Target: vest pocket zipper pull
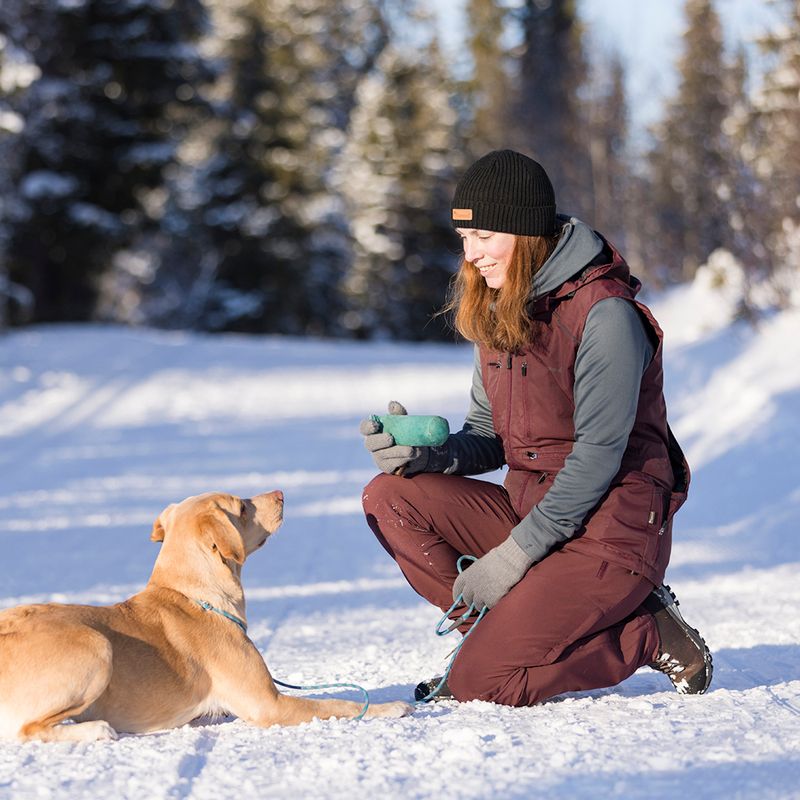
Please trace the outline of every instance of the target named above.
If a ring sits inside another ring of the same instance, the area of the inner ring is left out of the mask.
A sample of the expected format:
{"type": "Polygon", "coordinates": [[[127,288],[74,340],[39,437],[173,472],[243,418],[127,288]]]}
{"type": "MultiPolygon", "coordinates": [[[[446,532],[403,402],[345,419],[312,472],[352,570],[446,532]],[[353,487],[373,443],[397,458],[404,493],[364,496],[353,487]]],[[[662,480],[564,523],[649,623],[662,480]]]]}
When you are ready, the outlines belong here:
{"type": "Polygon", "coordinates": [[[521,372],[523,377],[525,377],[527,373],[527,363],[523,361],[521,368],[521,372]]]}

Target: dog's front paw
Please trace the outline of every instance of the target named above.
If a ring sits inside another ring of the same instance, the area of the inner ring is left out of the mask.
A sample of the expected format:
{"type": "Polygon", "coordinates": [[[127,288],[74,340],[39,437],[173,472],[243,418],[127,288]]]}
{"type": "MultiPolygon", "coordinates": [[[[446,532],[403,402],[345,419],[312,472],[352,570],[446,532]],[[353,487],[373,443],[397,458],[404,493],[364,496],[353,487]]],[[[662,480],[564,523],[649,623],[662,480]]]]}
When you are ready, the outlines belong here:
{"type": "Polygon", "coordinates": [[[47,739],[54,741],[76,741],[81,742],[112,741],[118,739],[117,731],[107,722],[103,720],[96,720],[72,724],[61,724],[51,729],[55,735],[47,739]]]}
{"type": "Polygon", "coordinates": [[[94,737],[95,741],[113,741],[119,738],[117,731],[106,721],[97,721],[93,723],[86,723],[84,724],[93,726],[91,733],[94,737]]]}
{"type": "Polygon", "coordinates": [[[414,707],[402,701],[396,701],[394,702],[378,704],[370,707],[366,716],[368,718],[374,718],[378,717],[389,718],[399,718],[407,716],[413,713],[414,707]]]}

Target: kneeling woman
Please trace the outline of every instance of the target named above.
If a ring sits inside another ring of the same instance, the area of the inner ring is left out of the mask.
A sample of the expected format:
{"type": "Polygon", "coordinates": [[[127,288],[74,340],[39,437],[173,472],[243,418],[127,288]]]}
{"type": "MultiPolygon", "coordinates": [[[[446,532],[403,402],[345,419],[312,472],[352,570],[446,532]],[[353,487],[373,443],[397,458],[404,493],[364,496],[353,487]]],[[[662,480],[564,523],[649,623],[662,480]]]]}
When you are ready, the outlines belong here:
{"type": "MultiPolygon", "coordinates": [[[[371,529],[418,593],[445,612],[456,598],[491,610],[464,642],[440,695],[525,706],[562,693],[617,685],[644,664],[666,673],[680,693],[704,693],[712,680],[711,656],[700,635],[678,613],[674,596],[662,582],[670,554],[672,517],[687,495],[690,471],[668,426],[662,388],[662,332],[649,310],[634,299],[640,286],[621,257],[604,238],[578,219],[557,216],[553,188],[541,165],[520,153],[493,151],[473,164],[458,183],[452,205],[452,221],[463,243],[464,255],[449,305],[460,333],[476,344],[470,408],[464,426],[439,448],[398,446],[369,419],[360,425],[366,443],[382,473],[364,489],[364,507],[371,529]],[[467,477],[505,466],[509,467],[503,486],[467,477]],[[478,559],[458,575],[456,561],[465,553],[478,559]]],[[[439,681],[434,678],[417,686],[417,697],[424,697],[439,681]]],[[[406,413],[400,403],[391,403],[390,412],[406,413]]]]}

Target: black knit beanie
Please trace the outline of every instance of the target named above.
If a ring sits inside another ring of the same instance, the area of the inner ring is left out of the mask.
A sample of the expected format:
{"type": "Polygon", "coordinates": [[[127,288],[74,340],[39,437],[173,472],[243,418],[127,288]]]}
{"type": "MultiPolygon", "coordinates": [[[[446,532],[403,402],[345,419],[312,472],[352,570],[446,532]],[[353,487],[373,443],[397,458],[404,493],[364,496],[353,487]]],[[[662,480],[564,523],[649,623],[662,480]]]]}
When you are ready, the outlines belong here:
{"type": "Polygon", "coordinates": [[[470,228],[533,236],[554,234],[556,230],[556,207],[553,187],[543,167],[531,158],[511,150],[499,150],[486,154],[469,167],[457,185],[452,202],[452,220],[455,227],[470,228]]]}

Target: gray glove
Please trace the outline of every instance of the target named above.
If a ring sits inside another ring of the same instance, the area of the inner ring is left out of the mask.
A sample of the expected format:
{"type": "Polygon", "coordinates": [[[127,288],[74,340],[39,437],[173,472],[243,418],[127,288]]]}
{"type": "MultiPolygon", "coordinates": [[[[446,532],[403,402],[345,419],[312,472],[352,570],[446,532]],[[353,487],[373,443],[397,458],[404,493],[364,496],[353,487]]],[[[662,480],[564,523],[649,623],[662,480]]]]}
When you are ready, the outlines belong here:
{"type": "MultiPolygon", "coordinates": [[[[409,475],[424,471],[428,464],[431,448],[426,446],[413,446],[395,445],[393,436],[388,433],[379,432],[381,428],[380,424],[370,418],[362,420],[359,429],[364,438],[365,448],[370,451],[377,466],[380,470],[388,474],[398,474],[409,475]]],[[[407,415],[406,410],[399,402],[391,401],[388,407],[389,414],[407,415]]]]}
{"type": "Polygon", "coordinates": [[[521,579],[534,562],[510,535],[506,540],[473,563],[458,576],[453,585],[453,597],[455,601],[461,594],[464,605],[468,607],[471,603],[479,610],[484,606],[492,608],[521,579]]]}

